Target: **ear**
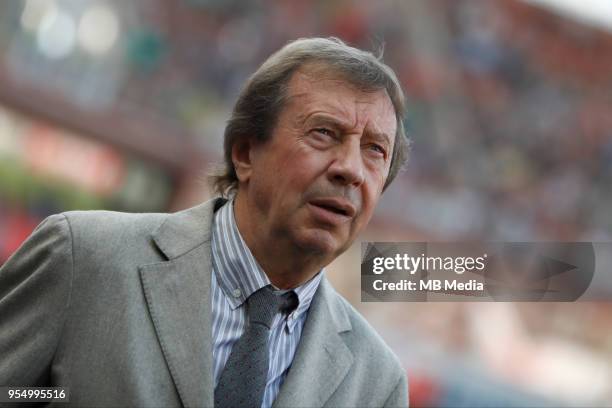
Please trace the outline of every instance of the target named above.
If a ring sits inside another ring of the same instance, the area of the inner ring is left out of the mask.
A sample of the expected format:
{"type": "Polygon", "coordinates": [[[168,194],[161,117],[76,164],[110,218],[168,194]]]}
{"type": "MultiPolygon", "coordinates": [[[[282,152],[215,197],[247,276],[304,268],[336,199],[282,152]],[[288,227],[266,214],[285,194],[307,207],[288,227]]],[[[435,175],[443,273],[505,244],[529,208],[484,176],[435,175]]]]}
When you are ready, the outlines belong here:
{"type": "Polygon", "coordinates": [[[251,155],[253,146],[252,140],[249,138],[244,138],[236,141],[232,147],[232,160],[237,177],[240,183],[245,183],[249,181],[252,173],[251,155]]]}

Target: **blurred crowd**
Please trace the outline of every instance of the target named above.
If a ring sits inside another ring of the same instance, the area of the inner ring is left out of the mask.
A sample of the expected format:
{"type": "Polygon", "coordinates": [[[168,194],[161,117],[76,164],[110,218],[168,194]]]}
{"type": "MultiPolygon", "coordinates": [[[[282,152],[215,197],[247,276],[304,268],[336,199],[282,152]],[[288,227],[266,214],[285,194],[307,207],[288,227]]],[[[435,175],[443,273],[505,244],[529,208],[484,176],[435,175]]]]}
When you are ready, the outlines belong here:
{"type": "Polygon", "coordinates": [[[435,22],[441,39],[406,57],[408,63],[400,68],[412,105],[410,116],[414,139],[414,155],[405,177],[410,186],[402,189],[403,199],[391,200],[397,208],[394,214],[402,214],[406,222],[415,222],[426,234],[443,239],[469,237],[488,240],[609,240],[612,229],[612,217],[608,209],[611,201],[612,161],[612,101],[610,69],[612,65],[612,36],[608,33],[564,19],[520,2],[504,1],[489,2],[462,1],[458,2],[436,2],[435,22]]]}
{"type": "Polygon", "coordinates": [[[107,2],[58,2],[32,0],[4,5],[2,21],[0,46],[9,77],[58,93],[86,110],[111,113],[134,121],[171,123],[188,134],[162,135],[174,143],[192,143],[215,158],[219,156],[223,123],[243,82],[265,57],[292,38],[314,35],[335,35],[356,46],[384,52],[385,60],[397,71],[410,99],[406,122],[413,140],[413,156],[404,176],[384,199],[379,219],[414,228],[428,236],[448,239],[467,236],[484,239],[527,240],[608,240],[612,232],[612,218],[606,208],[611,198],[612,158],[612,100],[609,71],[612,61],[612,37],[608,33],[514,0],[487,2],[475,0],[384,3],[315,0],[252,2],[204,0],[107,2]],[[90,34],[89,47],[81,37],[83,21],[74,20],[74,50],[56,20],[47,30],[57,41],[40,42],[35,18],[44,19],[51,3],[66,21],[78,12],[106,28],[90,34]]]}

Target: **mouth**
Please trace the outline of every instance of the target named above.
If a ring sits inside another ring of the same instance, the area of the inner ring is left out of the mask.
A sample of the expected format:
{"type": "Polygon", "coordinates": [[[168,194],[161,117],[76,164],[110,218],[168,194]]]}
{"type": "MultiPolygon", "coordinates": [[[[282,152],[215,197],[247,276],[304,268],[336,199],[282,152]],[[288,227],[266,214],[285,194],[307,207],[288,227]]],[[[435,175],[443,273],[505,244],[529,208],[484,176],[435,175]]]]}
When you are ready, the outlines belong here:
{"type": "Polygon", "coordinates": [[[311,201],[308,203],[326,211],[343,217],[350,218],[354,217],[356,213],[356,209],[351,203],[346,200],[337,198],[319,198],[311,201]]]}

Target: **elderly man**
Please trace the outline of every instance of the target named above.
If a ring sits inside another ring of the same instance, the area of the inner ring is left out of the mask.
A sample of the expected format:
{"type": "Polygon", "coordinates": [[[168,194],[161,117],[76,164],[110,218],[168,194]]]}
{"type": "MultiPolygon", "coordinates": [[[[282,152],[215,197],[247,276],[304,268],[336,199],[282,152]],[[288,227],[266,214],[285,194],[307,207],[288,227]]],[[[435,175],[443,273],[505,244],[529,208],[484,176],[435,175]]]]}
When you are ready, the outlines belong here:
{"type": "Polygon", "coordinates": [[[71,212],[47,218],[0,271],[0,386],[68,386],[72,405],[84,406],[347,407],[407,406],[407,378],[398,360],[368,324],[327,282],[322,268],[345,251],[368,222],[384,189],[393,180],[406,156],[407,144],[402,125],[403,95],[393,71],[371,54],[348,46],[336,39],[303,39],[292,42],[271,56],[250,79],[238,100],[225,132],[225,173],[216,176],[215,185],[222,197],[175,214],[127,214],[108,212],[71,212]]]}

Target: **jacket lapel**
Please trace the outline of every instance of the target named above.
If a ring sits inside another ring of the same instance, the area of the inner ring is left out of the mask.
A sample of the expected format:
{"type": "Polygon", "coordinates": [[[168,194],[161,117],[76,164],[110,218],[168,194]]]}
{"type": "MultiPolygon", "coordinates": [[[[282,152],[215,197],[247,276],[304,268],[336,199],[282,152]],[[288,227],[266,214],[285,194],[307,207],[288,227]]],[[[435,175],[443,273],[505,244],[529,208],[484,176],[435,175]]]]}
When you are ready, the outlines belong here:
{"type": "MultiPolygon", "coordinates": [[[[214,397],[212,348],[211,291],[212,256],[211,251],[211,229],[214,210],[223,204],[224,200],[211,200],[197,207],[171,215],[153,235],[153,241],[169,261],[140,266],[140,275],[147,304],[162,350],[181,400],[185,407],[213,406],[214,397]]],[[[324,276],[309,310],[303,333],[290,370],[273,406],[278,407],[323,406],[345,377],[353,362],[353,356],[339,334],[352,329],[345,308],[324,276]]]]}
{"type": "Polygon", "coordinates": [[[211,249],[211,231],[212,217],[215,206],[220,201],[209,201],[201,205],[185,211],[170,215],[153,235],[153,240],[169,261],[140,266],[140,275],[147,304],[162,350],[181,400],[185,407],[213,406],[211,311],[210,291],[212,266],[211,249]]]}
{"type": "Polygon", "coordinates": [[[303,333],[291,367],[278,395],[273,405],[275,407],[322,407],[337,388],[348,372],[353,362],[353,355],[342,339],[340,333],[351,330],[351,326],[344,306],[335,294],[327,280],[323,277],[309,310],[303,333]]]}

